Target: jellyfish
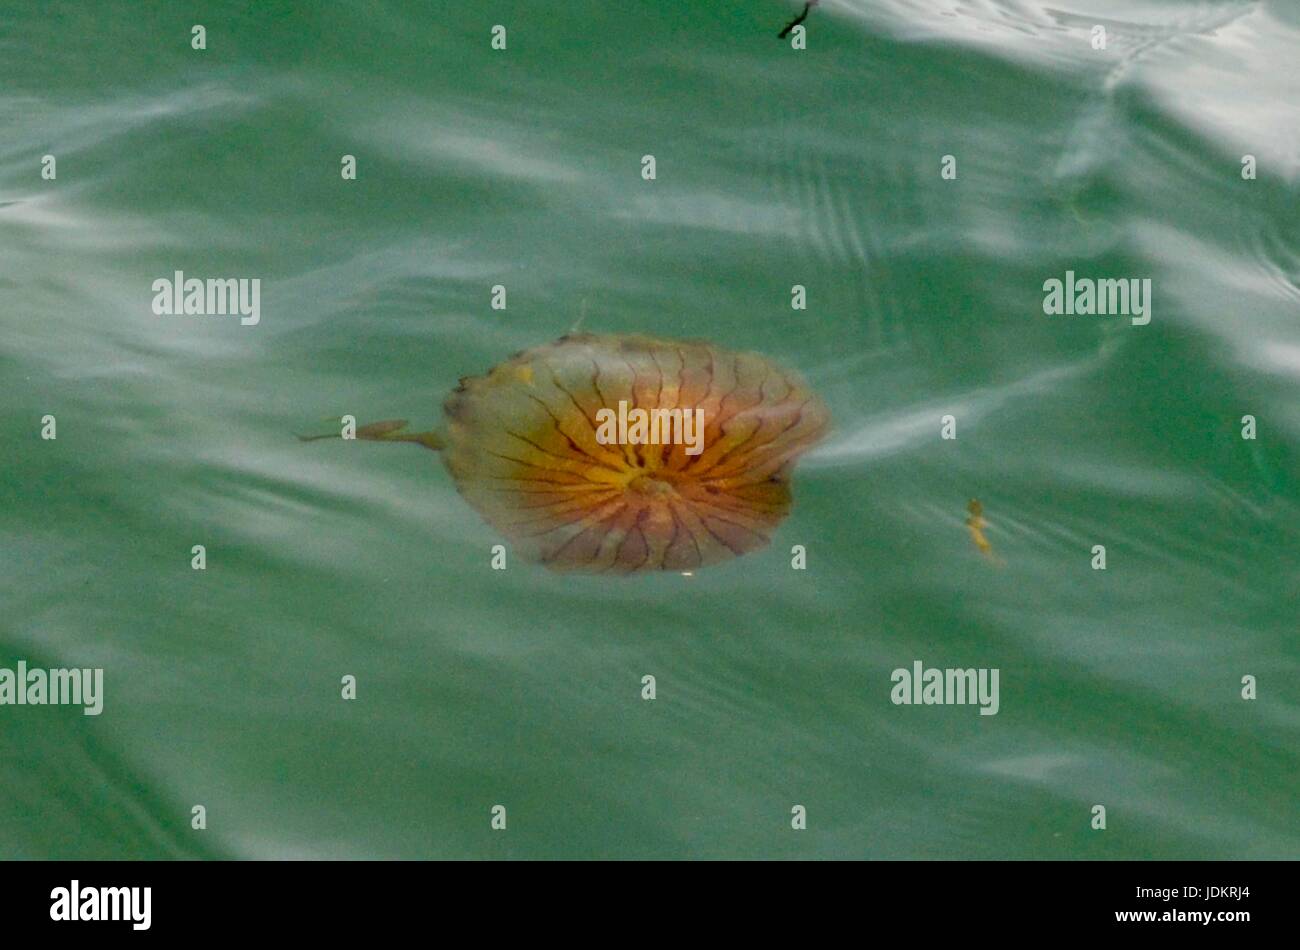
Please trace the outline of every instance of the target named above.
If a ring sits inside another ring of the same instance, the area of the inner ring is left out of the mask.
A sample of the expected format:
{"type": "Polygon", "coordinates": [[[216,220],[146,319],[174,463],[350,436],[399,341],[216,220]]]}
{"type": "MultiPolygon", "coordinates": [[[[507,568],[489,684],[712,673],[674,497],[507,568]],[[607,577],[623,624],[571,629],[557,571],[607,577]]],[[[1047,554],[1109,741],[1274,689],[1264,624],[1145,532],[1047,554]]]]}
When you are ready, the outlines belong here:
{"type": "Polygon", "coordinates": [[[972,541],[978,550],[990,561],[999,567],[1004,565],[1001,558],[995,553],[985,534],[985,529],[990,526],[988,522],[983,516],[983,510],[982,503],[977,499],[971,498],[967,506],[968,516],[966,522],[972,541]]]}
{"type": "Polygon", "coordinates": [[[525,558],[560,572],[629,574],[656,570],[686,573],[764,548],[791,508],[791,476],[797,459],[824,436],[831,420],[825,404],[797,375],[756,353],[727,351],[703,341],[671,341],[640,335],[569,334],[556,341],[518,353],[479,377],[464,377],[444,401],[445,428],[428,432],[408,433],[406,420],[388,420],[357,428],[357,440],[413,443],[440,452],[460,495],[525,558]],[[665,425],[612,441],[602,423],[619,408],[659,410],[664,418],[693,414],[703,422],[703,438],[690,445],[672,437],[678,430],[665,425]]]}

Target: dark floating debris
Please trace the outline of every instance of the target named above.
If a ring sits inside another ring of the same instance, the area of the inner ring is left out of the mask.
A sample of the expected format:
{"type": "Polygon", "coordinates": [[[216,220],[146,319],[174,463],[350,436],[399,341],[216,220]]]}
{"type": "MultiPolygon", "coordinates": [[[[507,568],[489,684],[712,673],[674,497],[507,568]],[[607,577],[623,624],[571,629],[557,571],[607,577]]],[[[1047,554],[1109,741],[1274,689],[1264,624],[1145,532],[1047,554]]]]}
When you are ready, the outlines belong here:
{"type": "Polygon", "coordinates": [[[820,0],[807,0],[801,13],[789,23],[784,28],[778,35],[778,38],[786,38],[794,29],[806,20],[812,8],[818,4],[820,0]]]}

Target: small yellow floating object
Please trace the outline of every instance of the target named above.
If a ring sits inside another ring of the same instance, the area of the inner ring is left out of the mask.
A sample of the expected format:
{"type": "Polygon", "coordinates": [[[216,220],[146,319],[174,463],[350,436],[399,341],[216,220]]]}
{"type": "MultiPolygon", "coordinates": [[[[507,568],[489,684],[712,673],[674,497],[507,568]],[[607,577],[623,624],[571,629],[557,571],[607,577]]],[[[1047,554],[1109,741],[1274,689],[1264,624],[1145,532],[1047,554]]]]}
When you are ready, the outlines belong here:
{"type": "Polygon", "coordinates": [[[995,560],[991,545],[984,533],[984,528],[988,527],[988,523],[983,517],[981,503],[976,499],[970,499],[967,508],[969,515],[966,521],[972,540],[977,548],[986,556],[995,560]]]}
{"type": "Polygon", "coordinates": [[[762,548],[791,506],[790,478],[797,458],[824,437],[830,422],[828,409],[799,377],[758,354],[729,352],[702,341],[668,341],[640,335],[575,334],[515,355],[480,377],[464,378],[444,402],[447,432],[403,433],[404,419],[358,427],[357,439],[414,442],[440,451],[461,495],[524,556],[557,571],[630,573],[655,570],[689,572],[762,548]],[[606,444],[597,440],[597,412],[617,409],[622,401],[634,409],[703,409],[703,451],[691,455],[682,444],[606,444]]]}

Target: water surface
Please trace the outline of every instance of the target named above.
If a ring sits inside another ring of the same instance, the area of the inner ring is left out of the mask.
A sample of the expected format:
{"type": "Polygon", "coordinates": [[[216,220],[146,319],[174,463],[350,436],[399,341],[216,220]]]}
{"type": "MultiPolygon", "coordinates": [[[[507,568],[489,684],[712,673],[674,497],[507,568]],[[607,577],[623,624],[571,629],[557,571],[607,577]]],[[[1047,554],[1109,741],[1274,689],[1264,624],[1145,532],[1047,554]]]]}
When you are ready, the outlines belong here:
{"type": "Polygon", "coordinates": [[[214,4],[203,13],[208,49],[190,49],[191,14],[167,5],[49,5],[17,0],[0,15],[0,422],[10,447],[0,474],[0,663],[104,668],[107,698],[99,718],[65,707],[0,707],[0,855],[7,857],[452,857],[1271,858],[1300,856],[1297,608],[1300,590],[1300,138],[1300,8],[1284,0],[825,0],[809,19],[806,51],[775,39],[795,5],[766,1],[214,4]],[[832,408],[835,432],[797,471],[794,510],[769,550],[687,577],[561,577],[522,563],[491,571],[492,531],[461,501],[435,455],[411,446],[297,442],[292,436],[343,414],[432,425],[456,380],[569,330],[584,313],[584,330],[693,337],[763,353],[803,372],[832,408]],[[1000,712],[890,704],[890,671],[919,659],[931,666],[999,668],[1000,712]],[[151,282],[174,273],[262,279],[261,322],[153,314],[151,282]],[[1044,315],[1042,282],[1066,274],[1153,280],[1152,319],[1044,315]],[[968,498],[981,499],[1000,566],[980,556],[963,525],[968,498]],[[489,829],[492,805],[508,806],[508,831],[489,829]],[[57,416],[57,441],[39,439],[42,415],[57,416]],[[190,570],[192,545],[207,546],[207,571],[190,570]],[[791,285],[807,287],[808,310],[791,310],[791,285]],[[808,830],[790,830],[793,805],[807,807],[808,830]],[[808,548],[808,570],[790,569],[794,544],[808,548]],[[1258,700],[1241,699],[1242,676],[1258,677],[1258,700]],[[492,25],[507,26],[507,50],[490,48],[492,25]],[[489,307],[494,284],[508,287],[507,310],[489,307]],[[1107,807],[1106,831],[1089,828],[1095,804],[1107,807]],[[57,179],[40,178],[43,155],[57,156],[57,179]],[[207,830],[189,827],[194,804],[207,808],[207,830]],[[357,700],[339,698],[347,674],[358,677],[357,700]],[[344,154],[358,160],[355,182],[339,175],[344,154]],[[643,675],[656,676],[657,699],[641,700],[643,675]]]}

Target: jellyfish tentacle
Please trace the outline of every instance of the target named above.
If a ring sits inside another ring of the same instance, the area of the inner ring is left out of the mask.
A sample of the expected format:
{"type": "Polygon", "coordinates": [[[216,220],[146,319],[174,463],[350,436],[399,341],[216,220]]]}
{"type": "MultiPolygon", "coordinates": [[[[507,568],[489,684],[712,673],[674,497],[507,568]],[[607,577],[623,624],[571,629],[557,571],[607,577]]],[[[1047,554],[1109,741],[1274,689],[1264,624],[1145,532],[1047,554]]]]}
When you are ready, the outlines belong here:
{"type": "MultiPolygon", "coordinates": [[[[445,445],[445,438],[434,430],[418,433],[403,432],[408,424],[408,420],[398,419],[381,421],[358,427],[355,432],[355,439],[365,441],[407,442],[418,444],[435,451],[443,449],[445,445]]],[[[298,435],[299,440],[306,442],[328,439],[343,438],[340,432],[307,436],[298,435]]]]}

